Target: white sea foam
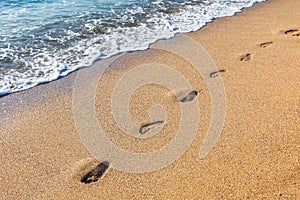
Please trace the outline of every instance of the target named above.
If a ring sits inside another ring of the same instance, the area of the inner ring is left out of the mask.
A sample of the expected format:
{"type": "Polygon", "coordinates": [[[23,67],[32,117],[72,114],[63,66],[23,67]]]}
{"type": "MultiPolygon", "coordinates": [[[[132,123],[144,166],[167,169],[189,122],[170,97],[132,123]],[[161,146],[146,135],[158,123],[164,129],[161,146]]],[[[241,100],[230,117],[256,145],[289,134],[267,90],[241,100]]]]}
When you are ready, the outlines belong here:
{"type": "MultiPolygon", "coordinates": [[[[220,0],[208,1],[202,1],[197,5],[188,5],[180,8],[180,11],[168,12],[147,13],[144,7],[138,4],[122,11],[115,11],[113,6],[111,12],[118,21],[119,25],[103,27],[99,32],[93,32],[96,26],[104,24],[103,18],[92,18],[85,22],[82,26],[85,32],[74,31],[78,29],[77,24],[72,24],[71,19],[65,19],[68,27],[59,34],[53,34],[53,28],[52,26],[50,32],[45,24],[37,23],[32,26],[25,27],[20,25],[11,27],[10,33],[17,34],[14,41],[18,39],[20,32],[28,32],[28,37],[34,45],[17,45],[19,41],[0,46],[0,67],[0,96],[10,93],[30,88],[38,84],[48,82],[56,79],[82,67],[91,66],[96,59],[103,59],[122,52],[147,49],[151,43],[153,43],[160,39],[173,38],[175,34],[189,32],[198,30],[207,23],[218,17],[231,16],[240,11],[244,8],[252,6],[255,2],[261,2],[265,0],[220,0]],[[139,14],[143,16],[143,19],[138,19],[139,14]],[[40,30],[41,34],[34,34],[40,30]],[[35,45],[34,41],[40,41],[35,45]],[[19,63],[23,67],[18,67],[19,63]]],[[[11,15],[21,15],[28,14],[31,9],[19,9],[18,12],[11,14],[8,8],[7,13],[12,24],[16,16],[11,15]]],[[[156,7],[164,9],[166,8],[162,1],[152,1],[156,7]]],[[[13,35],[3,35],[0,40],[5,43],[13,35]]],[[[88,14],[83,12],[76,17],[80,19],[88,14]]],[[[115,5],[125,3],[117,0],[115,5]]],[[[54,27],[56,22],[51,22],[54,27]]],[[[112,19],[112,23],[116,22],[112,19]]]]}

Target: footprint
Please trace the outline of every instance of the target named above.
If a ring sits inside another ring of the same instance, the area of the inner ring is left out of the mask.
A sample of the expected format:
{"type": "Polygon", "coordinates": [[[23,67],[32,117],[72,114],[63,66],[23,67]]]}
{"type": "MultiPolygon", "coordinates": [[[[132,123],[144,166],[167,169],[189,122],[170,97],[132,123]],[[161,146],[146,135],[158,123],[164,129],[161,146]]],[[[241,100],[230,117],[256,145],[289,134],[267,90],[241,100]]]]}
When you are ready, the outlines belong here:
{"type": "Polygon", "coordinates": [[[218,75],[219,77],[220,72],[226,72],[226,70],[220,70],[218,71],[217,71],[210,73],[210,77],[213,78],[217,77],[218,75]]]}
{"type": "Polygon", "coordinates": [[[300,31],[297,29],[291,29],[284,32],[284,33],[288,35],[295,36],[299,36],[300,35],[300,31]]]}
{"type": "Polygon", "coordinates": [[[191,101],[198,95],[198,91],[194,90],[189,93],[184,97],[180,99],[180,102],[186,102],[191,101]]]}
{"type": "Polygon", "coordinates": [[[85,175],[83,177],[81,180],[82,183],[88,184],[93,182],[97,182],[100,179],[104,177],[107,172],[109,168],[110,167],[109,162],[105,161],[103,162],[102,162],[98,165],[92,170],[85,175]]]}
{"type": "Polygon", "coordinates": [[[243,54],[240,58],[240,61],[250,61],[251,60],[253,55],[249,53],[248,53],[244,55],[243,54]]]}
{"type": "Polygon", "coordinates": [[[260,47],[265,48],[271,45],[272,44],[274,43],[272,42],[267,42],[259,44],[260,47]]]}
{"type": "Polygon", "coordinates": [[[140,135],[141,134],[145,134],[151,130],[151,129],[155,127],[152,127],[155,125],[164,123],[164,121],[155,121],[157,122],[153,122],[146,124],[142,125],[139,130],[140,135]]]}

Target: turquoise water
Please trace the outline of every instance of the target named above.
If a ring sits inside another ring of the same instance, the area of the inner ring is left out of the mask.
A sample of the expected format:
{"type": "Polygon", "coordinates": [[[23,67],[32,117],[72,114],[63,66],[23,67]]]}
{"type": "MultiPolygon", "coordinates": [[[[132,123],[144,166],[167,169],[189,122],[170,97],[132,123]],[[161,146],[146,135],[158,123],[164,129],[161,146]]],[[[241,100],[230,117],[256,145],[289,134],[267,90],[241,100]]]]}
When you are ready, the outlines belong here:
{"type": "Polygon", "coordinates": [[[89,66],[97,59],[105,58],[121,52],[146,49],[152,43],[159,39],[170,38],[177,33],[194,31],[199,29],[207,23],[218,17],[229,16],[241,10],[263,0],[129,0],[125,1],[120,0],[7,0],[1,0],[0,6],[0,96],[5,94],[30,88],[40,83],[49,82],[67,74],[79,68],[89,66]]]}

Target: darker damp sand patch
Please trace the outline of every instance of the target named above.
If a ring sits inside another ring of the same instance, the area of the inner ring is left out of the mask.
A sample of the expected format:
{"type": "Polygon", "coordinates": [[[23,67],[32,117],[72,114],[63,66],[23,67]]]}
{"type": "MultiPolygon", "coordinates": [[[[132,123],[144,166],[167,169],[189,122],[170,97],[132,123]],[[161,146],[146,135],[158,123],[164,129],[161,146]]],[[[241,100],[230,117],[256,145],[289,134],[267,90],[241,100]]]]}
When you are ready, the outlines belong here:
{"type": "Polygon", "coordinates": [[[105,161],[99,164],[92,170],[82,177],[81,182],[87,184],[91,183],[96,182],[102,178],[104,177],[108,170],[110,166],[109,162],[105,161]]]}

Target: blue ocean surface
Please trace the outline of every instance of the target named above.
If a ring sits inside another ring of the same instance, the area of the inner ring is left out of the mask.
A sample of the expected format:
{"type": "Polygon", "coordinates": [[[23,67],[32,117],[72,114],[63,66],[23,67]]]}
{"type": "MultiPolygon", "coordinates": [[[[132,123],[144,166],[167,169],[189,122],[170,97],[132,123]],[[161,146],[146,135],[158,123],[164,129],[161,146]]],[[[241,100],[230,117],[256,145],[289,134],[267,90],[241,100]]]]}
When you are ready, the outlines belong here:
{"type": "Polygon", "coordinates": [[[27,89],[41,83],[52,81],[82,67],[88,67],[97,59],[106,58],[121,52],[147,49],[150,44],[160,39],[172,38],[176,33],[196,31],[217,17],[230,16],[238,12],[243,8],[252,6],[256,2],[260,2],[265,0],[83,0],[0,0],[0,96],[5,94],[27,89]]]}

